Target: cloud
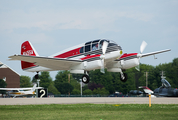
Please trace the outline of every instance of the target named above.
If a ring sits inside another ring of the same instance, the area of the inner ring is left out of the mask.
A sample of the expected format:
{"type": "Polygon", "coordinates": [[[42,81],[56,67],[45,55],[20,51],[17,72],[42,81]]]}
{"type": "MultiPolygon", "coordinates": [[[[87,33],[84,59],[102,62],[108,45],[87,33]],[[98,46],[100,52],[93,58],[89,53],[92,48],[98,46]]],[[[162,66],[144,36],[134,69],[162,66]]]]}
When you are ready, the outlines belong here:
{"type": "Polygon", "coordinates": [[[56,10],[50,9],[52,10],[45,10],[41,11],[32,9],[28,12],[22,11],[24,10],[16,9],[18,10],[5,11],[1,12],[0,17],[1,17],[0,30],[3,31],[7,30],[7,31],[11,33],[14,29],[21,28],[31,28],[36,27],[42,30],[51,31],[49,30],[62,29],[86,29],[84,30],[91,29],[101,29],[112,30],[117,28],[114,28],[114,23],[122,18],[132,19],[137,21],[146,22],[151,21],[151,20],[154,16],[151,14],[144,13],[136,11],[122,11],[118,10],[100,9],[90,9],[82,10],[82,11],[78,9],[70,9],[62,11],[61,9],[56,10]]]}

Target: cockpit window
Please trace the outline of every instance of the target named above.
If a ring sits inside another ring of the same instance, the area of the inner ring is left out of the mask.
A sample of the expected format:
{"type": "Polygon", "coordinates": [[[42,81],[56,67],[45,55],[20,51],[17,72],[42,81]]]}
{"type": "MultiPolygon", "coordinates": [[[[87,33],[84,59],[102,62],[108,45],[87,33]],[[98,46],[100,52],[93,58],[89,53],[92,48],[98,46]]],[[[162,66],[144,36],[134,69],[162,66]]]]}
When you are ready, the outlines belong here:
{"type": "Polygon", "coordinates": [[[115,42],[111,41],[110,42],[108,46],[108,47],[113,46],[118,46],[115,42]]]}
{"type": "Polygon", "coordinates": [[[85,45],[85,52],[87,52],[91,50],[91,42],[87,42],[85,45]]]}
{"type": "Polygon", "coordinates": [[[93,43],[92,46],[92,51],[97,50],[98,50],[98,43],[93,43]]]}
{"type": "Polygon", "coordinates": [[[109,43],[108,46],[118,45],[113,42],[105,39],[99,39],[97,40],[96,40],[85,43],[85,46],[80,49],[80,53],[82,53],[92,51],[99,50],[97,49],[102,49],[103,42],[105,41],[109,43]]]}
{"type": "Polygon", "coordinates": [[[12,90],[12,92],[18,92],[18,90],[12,90]]]}
{"type": "Polygon", "coordinates": [[[99,49],[103,49],[102,48],[104,41],[108,42],[109,44],[109,41],[107,40],[101,40],[99,43],[99,49]]]}
{"type": "Polygon", "coordinates": [[[81,48],[80,49],[80,53],[84,53],[84,47],[83,47],[81,48]]]}
{"type": "Polygon", "coordinates": [[[93,41],[92,42],[92,51],[97,50],[98,50],[98,44],[99,40],[95,40],[93,41]]]}

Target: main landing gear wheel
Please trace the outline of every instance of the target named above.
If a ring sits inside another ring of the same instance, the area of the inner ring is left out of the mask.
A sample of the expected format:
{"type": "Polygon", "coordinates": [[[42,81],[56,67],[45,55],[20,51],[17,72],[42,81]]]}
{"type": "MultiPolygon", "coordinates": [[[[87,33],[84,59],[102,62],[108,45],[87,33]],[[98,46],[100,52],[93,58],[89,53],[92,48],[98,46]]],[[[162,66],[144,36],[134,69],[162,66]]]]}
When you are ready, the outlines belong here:
{"type": "Polygon", "coordinates": [[[84,74],[82,77],[82,82],[86,84],[89,83],[90,80],[88,75],[84,74]]]}
{"type": "Polygon", "coordinates": [[[120,78],[122,82],[126,82],[128,77],[127,78],[127,74],[125,73],[123,73],[124,77],[124,80],[120,74],[120,78]]]}

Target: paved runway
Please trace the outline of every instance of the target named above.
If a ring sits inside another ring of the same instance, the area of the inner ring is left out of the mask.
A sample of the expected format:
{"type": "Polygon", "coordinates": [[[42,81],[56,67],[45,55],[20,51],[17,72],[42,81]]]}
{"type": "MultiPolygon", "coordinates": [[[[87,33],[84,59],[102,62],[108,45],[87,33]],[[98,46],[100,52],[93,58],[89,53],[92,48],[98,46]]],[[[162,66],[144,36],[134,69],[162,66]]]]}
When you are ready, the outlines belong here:
{"type": "MultiPolygon", "coordinates": [[[[102,104],[149,104],[149,98],[147,97],[73,97],[75,98],[67,97],[59,97],[55,98],[0,98],[0,105],[22,105],[39,104],[80,104],[85,103],[102,104]]],[[[151,98],[151,103],[154,104],[178,104],[178,98],[170,98],[162,97],[160,98],[151,98]]]]}

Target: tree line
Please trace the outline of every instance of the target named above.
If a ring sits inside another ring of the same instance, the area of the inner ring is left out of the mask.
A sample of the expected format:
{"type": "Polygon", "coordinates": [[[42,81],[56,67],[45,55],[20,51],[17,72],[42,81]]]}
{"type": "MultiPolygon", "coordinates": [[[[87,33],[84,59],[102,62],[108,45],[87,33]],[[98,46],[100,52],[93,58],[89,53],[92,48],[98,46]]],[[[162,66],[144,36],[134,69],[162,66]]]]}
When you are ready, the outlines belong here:
{"type": "MultiPolygon", "coordinates": [[[[120,79],[120,73],[117,73],[107,72],[107,68],[105,71],[105,74],[101,73],[100,70],[90,71],[89,74],[90,78],[90,82],[83,87],[83,95],[90,95],[94,94],[107,95],[112,94],[116,91],[121,92],[126,95],[130,90],[138,90],[140,85],[141,86],[146,86],[146,77],[145,73],[147,72],[148,73],[147,82],[149,88],[153,90],[161,86],[161,71],[164,71],[166,78],[166,79],[171,85],[171,87],[176,88],[178,87],[178,58],[174,58],[172,62],[168,63],[160,64],[156,66],[149,65],[145,64],[140,64],[140,71],[138,71],[134,68],[129,69],[123,72],[127,73],[128,78],[126,82],[122,82],[120,79]]],[[[40,86],[46,88],[48,88],[48,93],[59,94],[66,94],[79,95],[80,93],[80,80],[82,76],[83,75],[77,74],[72,74],[71,75],[69,71],[59,71],[55,77],[54,81],[50,76],[49,72],[42,72],[39,74],[40,82],[40,86]]],[[[26,76],[21,76],[20,79],[20,87],[31,87],[32,83],[36,83],[38,81],[33,77],[32,81],[30,77],[26,76]]]]}

